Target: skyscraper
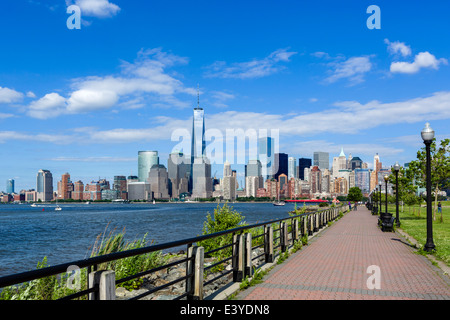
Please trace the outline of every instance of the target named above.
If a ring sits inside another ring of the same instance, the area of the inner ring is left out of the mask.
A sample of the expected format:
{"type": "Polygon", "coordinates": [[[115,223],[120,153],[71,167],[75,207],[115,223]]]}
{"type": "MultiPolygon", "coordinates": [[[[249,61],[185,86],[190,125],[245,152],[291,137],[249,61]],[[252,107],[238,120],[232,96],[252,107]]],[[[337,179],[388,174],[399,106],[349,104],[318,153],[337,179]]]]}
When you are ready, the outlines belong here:
{"type": "Polygon", "coordinates": [[[153,165],[150,170],[148,180],[152,192],[155,199],[169,199],[169,194],[168,190],[169,184],[167,171],[164,165],[153,165]]]}
{"type": "Polygon", "coordinates": [[[297,171],[296,173],[297,168],[296,163],[296,158],[294,157],[289,157],[288,160],[288,179],[295,178],[297,177],[297,171]]]}
{"type": "Polygon", "coordinates": [[[226,160],[224,164],[223,175],[224,178],[228,176],[231,176],[232,174],[231,166],[229,162],[226,160]]]}
{"type": "Polygon", "coordinates": [[[58,182],[58,198],[61,199],[71,199],[72,197],[72,193],[74,190],[74,186],[70,179],[70,173],[66,173],[62,175],[61,179],[62,180],[58,182]]]}
{"type": "Polygon", "coordinates": [[[179,198],[180,194],[188,192],[189,188],[189,181],[191,169],[190,157],[185,156],[182,152],[173,152],[169,155],[168,162],[168,167],[169,189],[169,194],[174,198],[179,198]]]}
{"type": "Polygon", "coordinates": [[[212,185],[211,170],[211,166],[207,158],[196,157],[194,161],[192,168],[192,198],[210,198],[212,195],[212,185]]]}
{"type": "Polygon", "coordinates": [[[324,152],[316,151],[313,155],[314,162],[313,163],[314,166],[318,166],[320,170],[329,169],[330,166],[329,161],[329,154],[328,152],[324,152]]]}
{"type": "Polygon", "coordinates": [[[194,159],[199,157],[201,158],[205,157],[205,129],[204,112],[203,108],[198,107],[194,108],[193,121],[192,132],[191,155],[191,160],[193,164],[194,159]]]}
{"type": "Polygon", "coordinates": [[[194,108],[192,131],[191,158],[191,175],[192,197],[197,198],[211,198],[212,192],[211,165],[206,157],[205,150],[205,132],[204,109],[199,107],[199,99],[197,108],[194,108]]]}
{"type": "Polygon", "coordinates": [[[345,154],[343,150],[343,148],[341,148],[341,151],[339,156],[333,158],[332,171],[333,177],[335,178],[339,176],[339,171],[342,170],[346,170],[348,166],[347,165],[347,159],[345,154]]]}
{"type": "Polygon", "coordinates": [[[8,179],[6,182],[6,193],[10,194],[14,193],[15,185],[15,180],[13,179],[8,179]]]}
{"type": "Polygon", "coordinates": [[[274,159],[274,168],[275,172],[274,177],[276,180],[282,174],[288,175],[288,155],[284,153],[276,153],[274,159]]]}
{"type": "Polygon", "coordinates": [[[139,151],[138,154],[138,178],[140,182],[146,182],[148,178],[150,170],[153,165],[158,165],[159,163],[158,151],[139,151]]]}
{"type": "Polygon", "coordinates": [[[51,201],[53,198],[53,180],[51,172],[48,170],[44,170],[42,169],[38,171],[36,182],[37,180],[37,189],[36,187],[37,195],[37,199],[43,201],[51,201]]]}
{"type": "Polygon", "coordinates": [[[312,160],[308,158],[299,158],[299,177],[301,180],[308,180],[308,177],[305,178],[304,173],[304,169],[307,168],[311,167],[312,164],[312,160]]]}
{"type": "Polygon", "coordinates": [[[258,160],[260,161],[262,168],[262,175],[264,179],[268,179],[273,177],[274,173],[276,170],[274,163],[275,161],[274,156],[275,158],[274,151],[274,138],[268,137],[263,137],[258,139],[258,160]]]}
{"type": "Polygon", "coordinates": [[[370,191],[370,173],[369,169],[356,168],[355,171],[355,185],[361,189],[363,195],[368,195],[370,191]]]}

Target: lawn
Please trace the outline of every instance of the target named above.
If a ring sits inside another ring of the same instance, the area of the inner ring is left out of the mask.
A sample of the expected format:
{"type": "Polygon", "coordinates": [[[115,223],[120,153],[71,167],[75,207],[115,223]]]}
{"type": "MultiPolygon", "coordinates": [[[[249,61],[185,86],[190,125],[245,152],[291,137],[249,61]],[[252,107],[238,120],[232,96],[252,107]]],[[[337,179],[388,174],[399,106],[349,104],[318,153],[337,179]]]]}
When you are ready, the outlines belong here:
{"type": "MultiPolygon", "coordinates": [[[[426,242],[426,235],[427,231],[426,226],[426,216],[427,218],[425,203],[419,209],[419,205],[411,206],[404,206],[402,211],[402,206],[399,207],[400,213],[399,212],[401,226],[399,227],[419,242],[419,244],[423,246],[426,242]]],[[[436,212],[436,220],[433,221],[433,240],[436,247],[435,256],[450,266],[450,201],[442,201],[443,222],[440,222],[440,213],[436,212]]],[[[391,203],[388,207],[389,212],[395,216],[395,205],[391,203]]]]}

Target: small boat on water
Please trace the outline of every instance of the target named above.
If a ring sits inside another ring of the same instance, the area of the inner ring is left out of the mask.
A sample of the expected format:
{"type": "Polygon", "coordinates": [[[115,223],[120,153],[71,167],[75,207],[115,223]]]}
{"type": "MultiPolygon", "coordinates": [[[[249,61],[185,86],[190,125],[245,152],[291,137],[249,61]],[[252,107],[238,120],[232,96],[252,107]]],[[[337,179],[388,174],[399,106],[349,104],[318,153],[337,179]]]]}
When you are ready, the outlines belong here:
{"type": "Polygon", "coordinates": [[[59,206],[56,206],[55,211],[60,211],[63,209],[59,206]]]}
{"type": "Polygon", "coordinates": [[[284,206],[285,204],[285,202],[283,201],[277,201],[279,202],[274,202],[273,205],[276,206],[284,206]]]}

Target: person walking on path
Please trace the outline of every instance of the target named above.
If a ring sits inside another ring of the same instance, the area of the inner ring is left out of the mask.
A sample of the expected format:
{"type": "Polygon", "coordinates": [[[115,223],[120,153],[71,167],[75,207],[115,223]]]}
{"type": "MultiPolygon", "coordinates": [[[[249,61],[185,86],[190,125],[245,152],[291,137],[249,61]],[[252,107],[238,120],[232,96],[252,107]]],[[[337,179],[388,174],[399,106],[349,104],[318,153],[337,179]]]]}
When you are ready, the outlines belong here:
{"type": "Polygon", "coordinates": [[[355,202],[354,206],[354,210],[357,211],[357,204],[359,203],[355,202]]]}
{"type": "Polygon", "coordinates": [[[351,202],[349,201],[348,203],[349,207],[349,211],[351,211],[352,207],[351,206],[351,202]]]}
{"type": "Polygon", "coordinates": [[[441,202],[438,202],[438,213],[442,213],[442,207],[441,202]]]}

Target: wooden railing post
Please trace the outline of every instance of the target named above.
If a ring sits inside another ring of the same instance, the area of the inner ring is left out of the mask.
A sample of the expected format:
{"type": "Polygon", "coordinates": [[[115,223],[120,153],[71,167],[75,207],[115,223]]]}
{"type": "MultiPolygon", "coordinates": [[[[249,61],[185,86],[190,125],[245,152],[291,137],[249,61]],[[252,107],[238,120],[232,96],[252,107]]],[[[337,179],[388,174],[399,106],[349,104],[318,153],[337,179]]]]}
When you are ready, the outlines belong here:
{"type": "Polygon", "coordinates": [[[204,260],[204,248],[197,246],[193,246],[188,248],[188,257],[193,259],[188,261],[187,269],[188,273],[191,277],[187,279],[186,284],[186,289],[188,293],[187,300],[203,300],[203,282],[204,260]]]}
{"type": "Polygon", "coordinates": [[[116,295],[115,294],[115,272],[112,270],[99,270],[101,271],[96,271],[89,273],[89,289],[97,285],[98,285],[98,291],[89,293],[89,300],[115,300],[116,295]]]}
{"type": "Polygon", "coordinates": [[[243,233],[242,235],[234,235],[233,238],[233,281],[236,282],[241,282],[244,278],[244,271],[245,251],[244,253],[245,241],[243,233]]]}
{"type": "Polygon", "coordinates": [[[293,227],[292,225],[293,231],[293,242],[299,240],[299,221],[296,219],[294,219],[293,222],[293,227]]]}
{"type": "Polygon", "coordinates": [[[246,233],[245,236],[245,274],[244,276],[252,277],[253,273],[252,262],[252,234],[250,233],[246,233]]]}
{"type": "Polygon", "coordinates": [[[265,263],[269,263],[273,262],[273,229],[271,225],[266,225],[265,228],[264,244],[265,258],[265,263]]]}
{"type": "Polygon", "coordinates": [[[287,223],[283,221],[280,226],[280,239],[281,251],[285,253],[288,247],[288,232],[287,223]]]}

